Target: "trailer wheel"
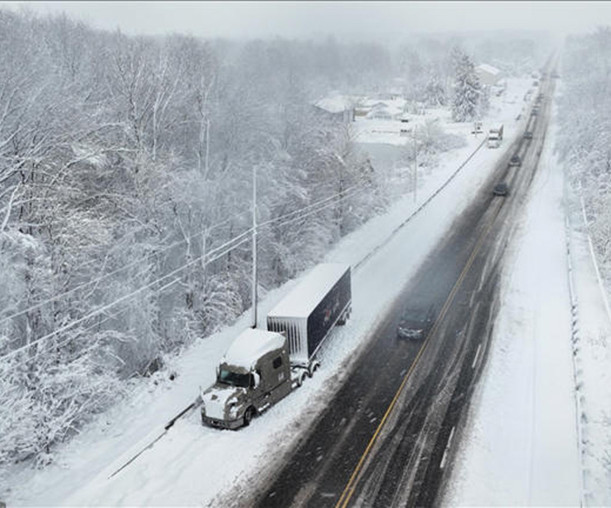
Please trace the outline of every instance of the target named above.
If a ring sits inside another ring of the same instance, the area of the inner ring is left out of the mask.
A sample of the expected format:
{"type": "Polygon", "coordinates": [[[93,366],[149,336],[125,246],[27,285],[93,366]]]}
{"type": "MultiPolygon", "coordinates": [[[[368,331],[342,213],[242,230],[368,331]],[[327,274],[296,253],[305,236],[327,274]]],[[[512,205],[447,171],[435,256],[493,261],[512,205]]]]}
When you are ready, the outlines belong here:
{"type": "Polygon", "coordinates": [[[252,420],[254,416],[255,412],[254,408],[252,406],[246,409],[243,419],[243,426],[245,427],[249,426],[249,425],[252,420]]]}
{"type": "Polygon", "coordinates": [[[307,372],[303,372],[301,373],[300,373],[297,379],[297,387],[301,387],[302,386],[304,381],[307,374],[307,372]]]}
{"type": "Polygon", "coordinates": [[[350,316],[351,310],[352,309],[347,309],[342,316],[338,319],[337,324],[341,326],[346,324],[346,323],[350,316]]]}

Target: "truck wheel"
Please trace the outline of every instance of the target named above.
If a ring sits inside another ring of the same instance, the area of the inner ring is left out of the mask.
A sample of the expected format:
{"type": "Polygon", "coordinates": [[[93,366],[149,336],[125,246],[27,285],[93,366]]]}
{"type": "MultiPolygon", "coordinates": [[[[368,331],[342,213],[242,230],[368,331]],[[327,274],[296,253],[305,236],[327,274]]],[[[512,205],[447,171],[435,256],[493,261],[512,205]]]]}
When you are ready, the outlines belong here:
{"type": "Polygon", "coordinates": [[[243,422],[244,427],[250,426],[249,425],[254,416],[255,412],[253,407],[252,406],[246,409],[243,419],[244,423],[243,422]]]}
{"type": "Polygon", "coordinates": [[[346,324],[346,323],[350,316],[350,313],[351,309],[347,309],[345,313],[338,319],[337,324],[341,326],[346,324]]]}
{"type": "Polygon", "coordinates": [[[309,366],[308,373],[308,377],[310,377],[311,378],[318,369],[320,365],[317,361],[316,361],[309,366]]]}
{"type": "Polygon", "coordinates": [[[307,374],[306,372],[303,372],[298,376],[297,381],[297,387],[301,387],[302,386],[304,381],[307,374]]]}

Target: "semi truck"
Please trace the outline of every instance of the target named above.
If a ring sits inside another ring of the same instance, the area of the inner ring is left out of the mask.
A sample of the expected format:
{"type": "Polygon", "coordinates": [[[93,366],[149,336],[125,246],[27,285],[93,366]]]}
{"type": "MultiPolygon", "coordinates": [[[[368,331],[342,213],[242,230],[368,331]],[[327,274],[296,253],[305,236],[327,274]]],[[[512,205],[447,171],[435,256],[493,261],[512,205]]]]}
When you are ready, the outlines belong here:
{"type": "Polygon", "coordinates": [[[202,423],[215,427],[233,429],[248,425],[254,416],[263,412],[302,384],[307,377],[311,377],[320,365],[316,355],[335,326],[344,324],[351,314],[351,271],[349,265],[329,263],[316,266],[295,288],[268,313],[266,321],[267,330],[253,329],[245,330],[236,338],[222,358],[217,369],[216,383],[201,394],[201,411],[202,423]]]}
{"type": "Polygon", "coordinates": [[[488,148],[498,148],[502,142],[503,136],[503,124],[492,126],[489,130],[488,138],[487,143],[488,148]]]}

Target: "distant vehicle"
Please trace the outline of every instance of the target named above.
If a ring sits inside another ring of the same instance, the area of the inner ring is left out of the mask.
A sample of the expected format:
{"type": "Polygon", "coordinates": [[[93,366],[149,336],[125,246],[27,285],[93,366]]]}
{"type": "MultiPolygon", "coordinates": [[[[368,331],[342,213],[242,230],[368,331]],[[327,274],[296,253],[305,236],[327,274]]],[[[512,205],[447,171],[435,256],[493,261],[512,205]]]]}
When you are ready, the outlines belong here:
{"type": "Polygon", "coordinates": [[[434,322],[434,310],[432,307],[427,313],[420,309],[408,309],[404,311],[401,319],[397,327],[397,338],[408,340],[422,340],[426,338],[434,322]]]}
{"type": "Polygon", "coordinates": [[[510,166],[520,166],[521,164],[521,160],[519,156],[519,155],[516,154],[512,156],[509,163],[510,166]]]}
{"type": "Polygon", "coordinates": [[[523,136],[525,140],[526,139],[532,139],[533,137],[533,133],[530,131],[526,131],[523,136]]]}
{"type": "Polygon", "coordinates": [[[532,109],[531,114],[533,116],[537,116],[538,114],[538,107],[537,109],[536,107],[532,109]]]}
{"type": "Polygon", "coordinates": [[[493,190],[493,194],[497,196],[507,196],[509,193],[509,187],[506,182],[502,182],[497,184],[496,184],[493,190]]]}
{"type": "Polygon", "coordinates": [[[247,329],[235,339],[221,360],[217,370],[217,381],[201,394],[201,413],[202,423],[215,427],[233,429],[248,425],[254,416],[266,410],[302,384],[306,376],[312,376],[319,366],[315,356],[334,327],[345,323],[351,313],[351,270],[349,265],[339,264],[319,264],[267,315],[267,330],[247,329]]]}
{"type": "Polygon", "coordinates": [[[499,124],[490,128],[488,136],[487,143],[488,148],[498,148],[502,142],[503,136],[503,124],[499,124]]]}
{"type": "Polygon", "coordinates": [[[478,134],[483,132],[482,126],[482,122],[480,121],[475,121],[471,132],[473,134],[478,134]]]}

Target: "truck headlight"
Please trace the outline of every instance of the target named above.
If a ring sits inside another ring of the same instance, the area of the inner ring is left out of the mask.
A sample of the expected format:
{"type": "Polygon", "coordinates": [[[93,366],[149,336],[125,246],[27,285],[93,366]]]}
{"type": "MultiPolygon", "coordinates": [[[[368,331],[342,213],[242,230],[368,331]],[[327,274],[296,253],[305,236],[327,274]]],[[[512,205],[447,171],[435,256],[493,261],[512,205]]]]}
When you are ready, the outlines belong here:
{"type": "Polygon", "coordinates": [[[228,413],[230,418],[235,419],[237,418],[238,406],[237,401],[233,401],[228,403],[228,413]]]}

